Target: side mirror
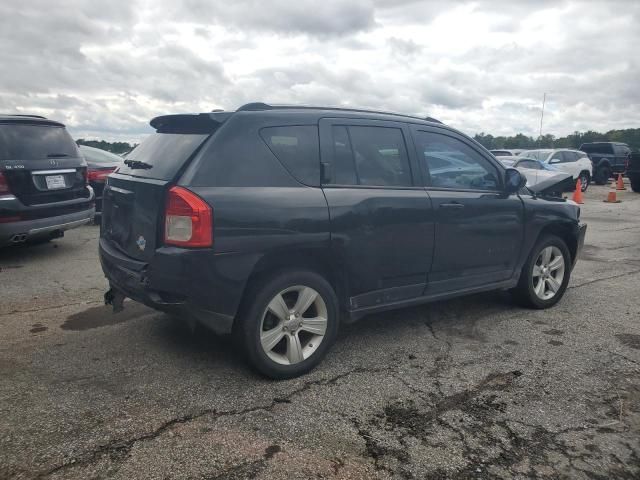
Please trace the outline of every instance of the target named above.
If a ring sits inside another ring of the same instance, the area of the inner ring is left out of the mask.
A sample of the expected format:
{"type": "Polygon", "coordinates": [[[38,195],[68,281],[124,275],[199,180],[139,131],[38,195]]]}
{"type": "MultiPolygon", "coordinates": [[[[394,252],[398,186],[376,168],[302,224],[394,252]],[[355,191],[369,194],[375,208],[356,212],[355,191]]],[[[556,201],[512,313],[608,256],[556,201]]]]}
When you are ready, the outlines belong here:
{"type": "Polygon", "coordinates": [[[560,159],[554,158],[548,161],[549,164],[553,164],[560,163],[560,159]]]}
{"type": "Polygon", "coordinates": [[[505,174],[505,191],[508,193],[514,193],[518,191],[526,185],[526,177],[520,173],[517,169],[511,168],[507,168],[505,174]]]}

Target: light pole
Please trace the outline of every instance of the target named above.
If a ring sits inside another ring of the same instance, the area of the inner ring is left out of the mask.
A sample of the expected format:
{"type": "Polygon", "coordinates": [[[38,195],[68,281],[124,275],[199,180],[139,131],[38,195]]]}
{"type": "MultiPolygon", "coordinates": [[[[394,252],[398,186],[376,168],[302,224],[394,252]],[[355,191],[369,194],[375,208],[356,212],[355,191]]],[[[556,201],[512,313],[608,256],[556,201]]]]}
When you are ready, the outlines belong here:
{"type": "Polygon", "coordinates": [[[540,123],[539,136],[539,143],[541,144],[542,131],[543,121],[544,111],[546,100],[546,91],[543,96],[543,101],[542,106],[540,123]]]}

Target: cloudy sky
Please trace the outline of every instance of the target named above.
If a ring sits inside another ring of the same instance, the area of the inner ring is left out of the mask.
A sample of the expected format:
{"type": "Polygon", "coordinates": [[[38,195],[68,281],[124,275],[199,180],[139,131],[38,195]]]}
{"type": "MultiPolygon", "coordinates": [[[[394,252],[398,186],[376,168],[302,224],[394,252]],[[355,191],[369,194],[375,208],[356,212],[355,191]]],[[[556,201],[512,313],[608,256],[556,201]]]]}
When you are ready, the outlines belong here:
{"type": "Polygon", "coordinates": [[[38,113],[65,122],[75,137],[135,141],[150,131],[148,120],[158,114],[231,109],[250,101],[353,106],[433,116],[472,135],[482,131],[496,135],[521,132],[537,136],[543,92],[548,92],[543,133],[562,135],[578,130],[640,127],[640,1],[523,1],[317,0],[112,0],[105,2],[74,0],[1,0],[0,5],[0,112],[38,113]]]}

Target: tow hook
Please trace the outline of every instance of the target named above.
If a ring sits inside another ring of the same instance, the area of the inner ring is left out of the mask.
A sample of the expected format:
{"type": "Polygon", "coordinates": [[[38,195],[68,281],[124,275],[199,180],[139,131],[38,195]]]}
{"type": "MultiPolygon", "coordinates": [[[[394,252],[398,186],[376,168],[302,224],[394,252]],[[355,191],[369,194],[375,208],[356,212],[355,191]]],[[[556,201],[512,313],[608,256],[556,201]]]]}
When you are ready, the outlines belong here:
{"type": "Polygon", "coordinates": [[[118,313],[123,311],[123,302],[125,298],[124,294],[117,290],[112,288],[110,288],[104,295],[104,299],[105,305],[113,305],[113,313],[118,313]]]}

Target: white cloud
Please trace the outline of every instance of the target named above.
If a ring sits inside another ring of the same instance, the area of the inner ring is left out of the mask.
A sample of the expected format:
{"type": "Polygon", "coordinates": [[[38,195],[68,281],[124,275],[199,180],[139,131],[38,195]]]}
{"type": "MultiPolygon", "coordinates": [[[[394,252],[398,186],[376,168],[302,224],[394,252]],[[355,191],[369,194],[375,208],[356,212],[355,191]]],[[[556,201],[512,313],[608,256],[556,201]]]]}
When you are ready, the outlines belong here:
{"type": "Polygon", "coordinates": [[[234,108],[249,101],[356,106],[434,116],[470,134],[483,131],[495,134],[537,134],[542,93],[548,92],[544,131],[561,136],[577,129],[603,130],[640,126],[640,91],[636,86],[640,73],[639,2],[476,1],[298,0],[211,2],[203,0],[115,0],[99,6],[88,0],[52,2],[29,0],[0,3],[0,66],[0,111],[44,114],[67,123],[74,135],[133,141],[150,131],[149,118],[165,113],[234,108]]]}

